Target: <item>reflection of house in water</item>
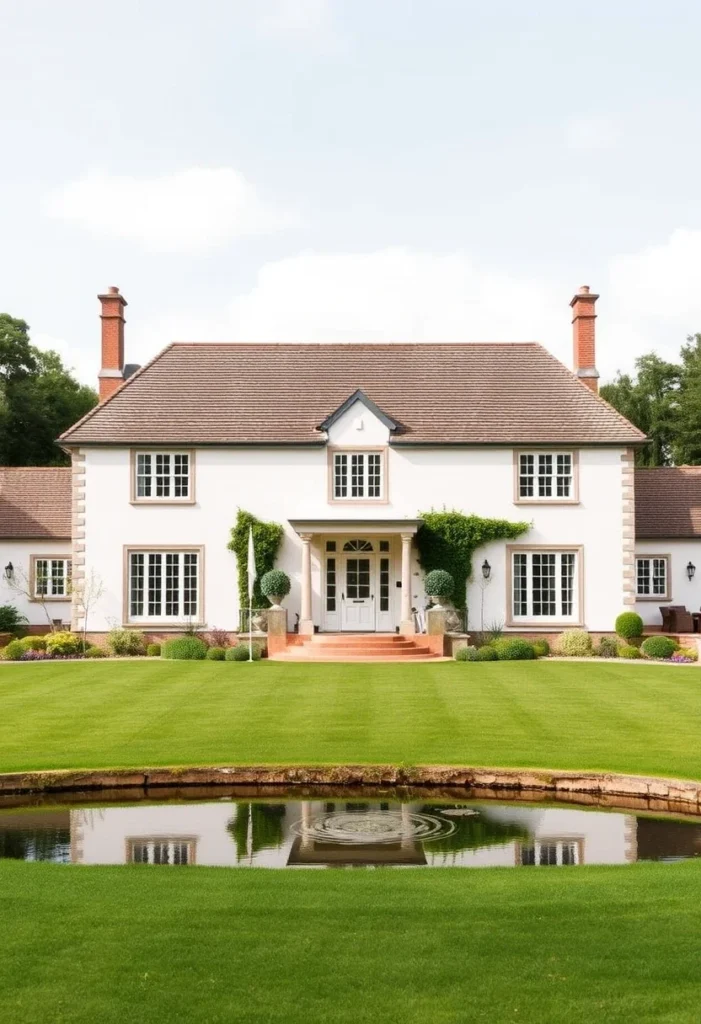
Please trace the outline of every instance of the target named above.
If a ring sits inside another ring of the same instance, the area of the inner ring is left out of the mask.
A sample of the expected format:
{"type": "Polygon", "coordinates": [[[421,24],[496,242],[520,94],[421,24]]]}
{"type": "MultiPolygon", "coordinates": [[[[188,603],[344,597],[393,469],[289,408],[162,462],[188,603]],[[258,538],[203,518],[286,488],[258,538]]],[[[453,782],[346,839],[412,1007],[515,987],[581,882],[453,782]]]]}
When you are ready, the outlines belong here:
{"type": "Polygon", "coordinates": [[[414,866],[553,866],[587,864],[623,864],[631,861],[701,856],[701,824],[641,817],[623,813],[496,803],[461,805],[336,800],[232,802],[229,798],[198,803],[148,804],[62,810],[38,808],[0,812],[0,856],[28,860],[48,860],[88,864],[145,864],[286,867],[414,866]]]}

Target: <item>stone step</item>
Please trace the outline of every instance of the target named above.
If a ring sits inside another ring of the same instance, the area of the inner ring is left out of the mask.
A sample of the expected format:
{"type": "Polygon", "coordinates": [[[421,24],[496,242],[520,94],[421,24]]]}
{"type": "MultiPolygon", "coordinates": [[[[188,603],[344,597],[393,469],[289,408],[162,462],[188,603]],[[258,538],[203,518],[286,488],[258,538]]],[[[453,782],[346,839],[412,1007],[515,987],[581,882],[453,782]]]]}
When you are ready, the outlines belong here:
{"type": "Polygon", "coordinates": [[[316,634],[312,637],[307,637],[307,641],[319,645],[335,644],[341,642],[346,644],[385,643],[397,644],[414,642],[413,638],[398,634],[374,633],[330,633],[328,634],[316,634]]]}

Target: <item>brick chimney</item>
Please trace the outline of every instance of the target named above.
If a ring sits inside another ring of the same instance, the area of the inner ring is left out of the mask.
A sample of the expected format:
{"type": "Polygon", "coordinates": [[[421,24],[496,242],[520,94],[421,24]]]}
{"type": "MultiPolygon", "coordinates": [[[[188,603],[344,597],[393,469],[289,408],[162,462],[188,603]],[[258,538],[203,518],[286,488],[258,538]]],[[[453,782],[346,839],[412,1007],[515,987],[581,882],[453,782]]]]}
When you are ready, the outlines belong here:
{"type": "Polygon", "coordinates": [[[598,382],[599,374],[596,368],[595,333],[595,304],[600,295],[590,293],[589,286],[583,285],[570,302],[573,312],[573,366],[574,372],[582,383],[598,394],[598,382]]]}
{"type": "Polygon", "coordinates": [[[124,326],[125,322],[123,311],[127,303],[116,286],[110,286],[106,293],[98,295],[101,305],[101,369],[99,373],[99,396],[101,403],[112,395],[124,380],[124,326]]]}

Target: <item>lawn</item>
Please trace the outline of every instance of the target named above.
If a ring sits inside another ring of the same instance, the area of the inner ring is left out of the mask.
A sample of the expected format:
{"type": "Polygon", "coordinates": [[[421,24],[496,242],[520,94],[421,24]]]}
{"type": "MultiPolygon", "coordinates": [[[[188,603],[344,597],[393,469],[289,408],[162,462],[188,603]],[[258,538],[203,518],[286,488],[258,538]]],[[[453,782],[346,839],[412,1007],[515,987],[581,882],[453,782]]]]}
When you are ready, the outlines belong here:
{"type": "Polygon", "coordinates": [[[464,1021],[588,1024],[592,1021],[683,1024],[699,1021],[701,942],[701,863],[657,864],[613,868],[366,871],[281,871],[143,867],[83,868],[0,862],[2,901],[0,988],[3,1024],[30,1024],[47,1021],[75,1024],[263,1022],[353,1024],[451,1024],[464,1021]]]}
{"type": "Polygon", "coordinates": [[[440,764],[606,770],[701,779],[701,669],[594,662],[363,664],[317,664],[124,661],[0,665],[0,771],[101,767],[216,764],[347,763],[440,764]]]}

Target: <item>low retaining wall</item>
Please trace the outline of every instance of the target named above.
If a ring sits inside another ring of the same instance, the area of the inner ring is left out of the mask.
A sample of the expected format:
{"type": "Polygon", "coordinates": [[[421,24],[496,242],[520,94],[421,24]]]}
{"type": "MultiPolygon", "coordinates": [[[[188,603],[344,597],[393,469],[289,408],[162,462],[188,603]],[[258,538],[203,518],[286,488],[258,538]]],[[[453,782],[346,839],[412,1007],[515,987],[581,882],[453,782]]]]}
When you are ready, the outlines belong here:
{"type": "Polygon", "coordinates": [[[201,768],[169,768],[11,773],[0,775],[0,794],[53,792],[84,790],[165,787],[187,787],[247,785],[251,786],[400,786],[475,789],[485,794],[494,793],[500,795],[541,794],[583,802],[614,803],[616,798],[640,802],[652,808],[657,804],[671,805],[684,813],[701,813],[701,782],[608,773],[430,766],[409,768],[381,765],[349,765],[345,766],[240,766],[201,768]]]}

